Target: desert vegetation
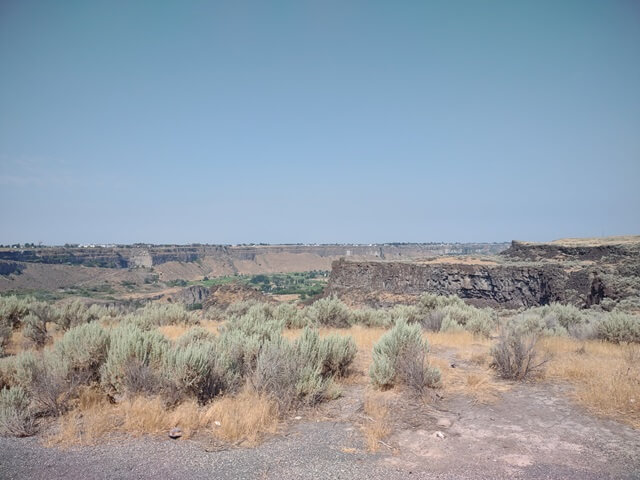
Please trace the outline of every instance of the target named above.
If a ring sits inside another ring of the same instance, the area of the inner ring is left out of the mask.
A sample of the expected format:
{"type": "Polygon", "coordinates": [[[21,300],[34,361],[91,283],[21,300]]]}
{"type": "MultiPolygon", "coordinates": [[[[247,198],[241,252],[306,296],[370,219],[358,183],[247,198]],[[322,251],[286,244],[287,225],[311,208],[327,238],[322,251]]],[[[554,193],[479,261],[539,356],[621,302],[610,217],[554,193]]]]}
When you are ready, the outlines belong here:
{"type": "Polygon", "coordinates": [[[639,317],[621,311],[583,310],[571,306],[556,304],[515,312],[501,312],[473,307],[456,297],[425,294],[413,305],[400,305],[385,309],[352,309],[334,297],[325,297],[307,306],[283,303],[276,305],[252,301],[238,302],[223,310],[190,311],[180,305],[149,303],[139,308],[90,304],[75,301],[53,304],[26,297],[0,297],[0,420],[2,435],[23,436],[52,431],[48,438],[51,443],[95,442],[108,433],[158,434],[179,426],[182,436],[209,434],[223,442],[253,444],[265,433],[277,431],[279,423],[294,411],[304,411],[336,398],[351,385],[365,386],[368,423],[362,427],[371,449],[376,449],[392,427],[386,397],[389,391],[404,392],[429,402],[430,391],[468,395],[480,402],[495,401],[512,381],[569,381],[575,400],[595,412],[640,425],[639,317]],[[469,367],[454,369],[456,361],[469,367]]]}

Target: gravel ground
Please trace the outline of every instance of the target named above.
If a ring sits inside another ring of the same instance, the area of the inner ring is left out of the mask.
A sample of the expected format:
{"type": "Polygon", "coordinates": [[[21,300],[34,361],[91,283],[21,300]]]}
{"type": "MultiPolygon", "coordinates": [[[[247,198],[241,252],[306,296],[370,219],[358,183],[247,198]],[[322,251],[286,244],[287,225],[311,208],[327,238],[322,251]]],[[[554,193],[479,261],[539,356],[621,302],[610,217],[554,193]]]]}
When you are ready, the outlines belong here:
{"type": "Polygon", "coordinates": [[[384,445],[379,453],[367,453],[360,427],[366,421],[363,409],[364,384],[345,385],[342,398],[324,404],[300,421],[293,421],[279,434],[269,437],[258,447],[221,449],[210,438],[172,440],[154,437],[130,438],[119,436],[99,445],[64,449],[43,447],[38,437],[20,439],[0,437],[0,479],[50,480],[55,479],[279,479],[445,479],[566,479],[573,480],[640,479],[640,431],[614,421],[595,417],[570,401],[568,385],[550,383],[512,384],[496,403],[485,405],[474,403],[468,397],[460,396],[426,402],[400,393],[393,393],[391,408],[392,435],[384,440],[384,445]]]}
{"type": "MultiPolygon", "coordinates": [[[[345,406],[340,421],[304,421],[287,429],[285,433],[268,439],[258,447],[211,451],[204,441],[139,438],[113,440],[102,445],[61,450],[42,446],[38,438],[0,438],[0,478],[15,479],[196,479],[406,479],[572,479],[577,480],[640,479],[640,432],[616,422],[594,418],[572,405],[557,387],[524,385],[504,394],[502,400],[491,406],[475,405],[463,397],[454,398],[435,409],[428,407],[417,415],[410,408],[406,416],[420,419],[412,428],[401,428],[386,440],[392,448],[377,454],[365,452],[361,431],[350,416],[359,409],[353,402],[345,406]],[[433,435],[438,430],[444,431],[444,439],[433,435]]],[[[355,394],[347,397],[354,400],[359,396],[355,394]]]]}

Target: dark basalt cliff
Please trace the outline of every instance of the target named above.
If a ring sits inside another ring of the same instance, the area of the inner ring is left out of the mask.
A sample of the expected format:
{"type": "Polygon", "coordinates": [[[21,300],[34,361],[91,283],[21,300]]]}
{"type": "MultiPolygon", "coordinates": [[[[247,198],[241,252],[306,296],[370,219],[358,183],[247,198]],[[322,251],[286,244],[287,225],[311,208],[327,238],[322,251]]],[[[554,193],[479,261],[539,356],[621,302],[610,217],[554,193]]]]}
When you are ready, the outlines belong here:
{"type": "Polygon", "coordinates": [[[511,248],[502,253],[503,260],[489,264],[363,261],[350,261],[342,259],[333,263],[327,293],[336,295],[352,303],[384,305],[394,303],[395,298],[410,296],[416,297],[425,292],[445,295],[454,294],[477,305],[502,306],[510,308],[528,307],[556,302],[569,303],[584,307],[599,303],[606,298],[617,300],[640,295],[640,272],[637,245],[604,245],[563,248],[557,245],[525,244],[514,242],[511,248]]]}

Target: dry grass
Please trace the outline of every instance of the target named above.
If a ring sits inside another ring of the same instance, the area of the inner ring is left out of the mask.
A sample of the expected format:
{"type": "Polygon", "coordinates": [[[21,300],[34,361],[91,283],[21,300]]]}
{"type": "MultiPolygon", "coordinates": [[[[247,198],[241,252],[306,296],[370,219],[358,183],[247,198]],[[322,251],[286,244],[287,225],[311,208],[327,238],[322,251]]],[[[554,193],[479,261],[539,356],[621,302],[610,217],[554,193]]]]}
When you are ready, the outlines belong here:
{"type": "Polygon", "coordinates": [[[619,345],[596,341],[579,342],[569,338],[552,337],[541,340],[540,347],[553,356],[547,367],[547,378],[567,380],[576,387],[572,395],[579,403],[595,413],[617,418],[640,429],[640,345],[619,345]]]}
{"type": "Polygon", "coordinates": [[[389,402],[386,396],[383,392],[377,392],[369,391],[365,394],[364,403],[365,422],[362,428],[368,450],[373,452],[378,451],[381,445],[384,445],[383,440],[392,433],[392,429],[391,424],[389,402]]]}
{"type": "Polygon", "coordinates": [[[169,410],[159,397],[136,397],[115,405],[109,403],[105,396],[94,390],[88,389],[82,392],[75,408],[60,418],[58,431],[46,439],[46,444],[62,446],[95,444],[110,433],[125,433],[132,436],[153,435],[166,435],[170,429],[177,427],[182,430],[183,438],[189,438],[198,433],[212,435],[221,440],[234,444],[252,445],[257,443],[265,433],[272,433],[276,431],[279,417],[276,402],[247,388],[235,396],[222,397],[205,406],[200,406],[194,401],[187,401],[169,410]]]}
{"type": "Polygon", "coordinates": [[[469,369],[461,368],[451,368],[449,362],[444,359],[436,357],[431,357],[431,363],[440,369],[442,376],[442,388],[445,394],[460,394],[470,397],[475,403],[484,404],[488,404],[493,403],[499,399],[500,394],[510,389],[511,385],[502,381],[496,377],[495,373],[486,366],[469,369]]]}
{"type": "Polygon", "coordinates": [[[428,339],[429,345],[435,349],[449,348],[459,350],[469,353],[476,353],[479,351],[488,351],[491,345],[491,340],[480,336],[475,336],[469,332],[465,331],[456,331],[452,332],[425,332],[424,337],[428,339]]]}
{"type": "Polygon", "coordinates": [[[215,419],[221,423],[219,427],[214,424],[215,434],[220,438],[231,443],[255,444],[264,432],[274,433],[278,425],[278,404],[269,397],[247,389],[235,397],[226,397],[216,401],[207,409],[206,416],[211,419],[215,419]]]}
{"type": "MultiPolygon", "coordinates": [[[[167,325],[158,327],[158,331],[164,335],[167,339],[174,341],[185,333],[193,327],[188,325],[167,325]]],[[[214,334],[218,334],[218,329],[224,323],[219,321],[207,320],[202,320],[199,325],[202,328],[214,334]]]]}

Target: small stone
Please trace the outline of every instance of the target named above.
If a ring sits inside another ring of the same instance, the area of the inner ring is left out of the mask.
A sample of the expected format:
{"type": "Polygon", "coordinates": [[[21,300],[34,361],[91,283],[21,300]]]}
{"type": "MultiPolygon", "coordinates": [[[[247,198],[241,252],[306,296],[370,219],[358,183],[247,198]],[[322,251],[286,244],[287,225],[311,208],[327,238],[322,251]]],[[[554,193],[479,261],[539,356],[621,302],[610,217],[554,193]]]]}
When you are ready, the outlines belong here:
{"type": "Polygon", "coordinates": [[[445,437],[444,433],[440,431],[436,431],[434,434],[435,437],[440,439],[444,439],[445,437]]]}
{"type": "Polygon", "coordinates": [[[169,432],[168,436],[170,437],[168,438],[176,439],[180,438],[182,435],[182,430],[179,428],[172,428],[169,432]]]}
{"type": "Polygon", "coordinates": [[[444,428],[448,428],[452,426],[452,422],[450,419],[446,418],[440,418],[437,422],[437,426],[444,428]]]}
{"type": "Polygon", "coordinates": [[[293,418],[296,420],[300,420],[303,418],[301,416],[297,416],[293,418]]]}
{"type": "Polygon", "coordinates": [[[219,421],[214,421],[214,425],[218,427],[222,426],[221,425],[221,422],[219,421]]]}

